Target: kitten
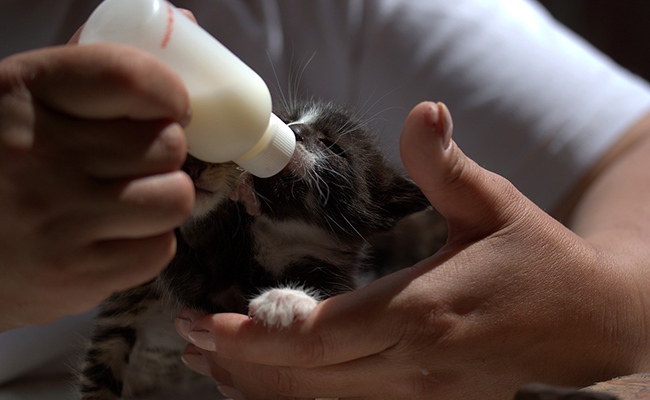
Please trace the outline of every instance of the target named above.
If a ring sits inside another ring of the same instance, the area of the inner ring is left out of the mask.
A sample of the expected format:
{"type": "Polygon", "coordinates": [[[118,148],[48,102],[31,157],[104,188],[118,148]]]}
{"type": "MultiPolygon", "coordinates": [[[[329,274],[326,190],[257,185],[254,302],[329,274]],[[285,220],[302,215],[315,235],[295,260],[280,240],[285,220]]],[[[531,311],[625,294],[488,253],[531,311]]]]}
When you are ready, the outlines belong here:
{"type": "Polygon", "coordinates": [[[245,313],[271,327],[286,327],[306,317],[320,300],[357,288],[367,261],[367,238],[389,230],[402,218],[429,207],[427,200],[413,182],[390,169],[375,146],[365,125],[352,113],[335,105],[309,101],[276,113],[294,130],[297,141],[296,151],[288,166],[274,177],[262,179],[250,175],[233,164],[209,164],[189,156],[183,168],[193,180],[196,190],[196,204],[192,216],[177,231],[178,253],[168,267],[153,281],[114,295],[102,304],[81,374],[79,393],[81,400],[112,400],[136,396],[166,384],[180,386],[199,377],[178,362],[186,343],[174,332],[173,319],[181,308],[186,307],[205,313],[234,312],[245,313]]]}

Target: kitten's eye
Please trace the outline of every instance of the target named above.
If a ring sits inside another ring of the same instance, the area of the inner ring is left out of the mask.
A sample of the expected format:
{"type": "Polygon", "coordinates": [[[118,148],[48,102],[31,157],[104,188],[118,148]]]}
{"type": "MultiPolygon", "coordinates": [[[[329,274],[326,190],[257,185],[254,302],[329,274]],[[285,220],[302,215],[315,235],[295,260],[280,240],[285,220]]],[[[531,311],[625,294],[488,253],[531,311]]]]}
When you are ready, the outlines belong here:
{"type": "Polygon", "coordinates": [[[345,151],[343,151],[341,147],[334,142],[330,140],[327,138],[319,138],[320,141],[331,151],[338,156],[343,157],[345,157],[345,151]]]}

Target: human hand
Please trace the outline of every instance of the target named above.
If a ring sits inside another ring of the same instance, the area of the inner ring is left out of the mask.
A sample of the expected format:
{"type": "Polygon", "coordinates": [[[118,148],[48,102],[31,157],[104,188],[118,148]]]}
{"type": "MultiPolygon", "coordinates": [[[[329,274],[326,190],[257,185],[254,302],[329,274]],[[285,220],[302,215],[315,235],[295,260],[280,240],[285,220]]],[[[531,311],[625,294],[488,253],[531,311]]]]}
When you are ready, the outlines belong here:
{"type": "Polygon", "coordinates": [[[322,301],[307,319],[286,330],[270,329],[241,314],[216,314],[202,317],[185,312],[176,322],[178,332],[191,342],[183,359],[194,371],[213,376],[234,399],[352,398],[357,399],[511,399],[518,386],[532,381],[564,385],[588,385],[598,380],[639,370],[649,351],[642,320],[640,287],[634,281],[634,276],[622,271],[628,260],[608,247],[594,245],[579,237],[531,203],[506,180],[483,169],[463,155],[451,138],[451,119],[445,107],[423,102],[409,114],[401,138],[402,157],[408,172],[449,224],[449,241],[438,253],[408,269],[402,270],[355,291],[322,301]]]}
{"type": "Polygon", "coordinates": [[[176,75],[151,56],[123,46],[103,44],[90,46],[71,46],[42,49],[13,56],[0,61],[0,282],[0,331],[20,326],[46,323],[64,315],[88,310],[112,292],[136,285],[154,277],[171,259],[175,252],[174,228],[187,218],[193,205],[194,193],[190,178],[179,170],[186,155],[186,143],[182,125],[189,120],[189,98],[182,83],[176,75]]]}

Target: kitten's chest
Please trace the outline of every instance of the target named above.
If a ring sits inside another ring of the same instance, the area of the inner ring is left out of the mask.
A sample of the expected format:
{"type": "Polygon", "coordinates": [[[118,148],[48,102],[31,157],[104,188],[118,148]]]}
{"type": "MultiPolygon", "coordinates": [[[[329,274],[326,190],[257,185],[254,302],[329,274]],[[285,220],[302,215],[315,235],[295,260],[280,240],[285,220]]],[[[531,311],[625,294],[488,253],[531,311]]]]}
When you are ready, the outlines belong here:
{"type": "Polygon", "coordinates": [[[320,227],[302,221],[290,220],[278,222],[264,217],[260,217],[254,221],[250,228],[254,239],[254,259],[259,265],[276,277],[282,275],[288,267],[297,264],[306,259],[322,260],[332,264],[339,264],[345,262],[342,250],[347,247],[320,227]]]}

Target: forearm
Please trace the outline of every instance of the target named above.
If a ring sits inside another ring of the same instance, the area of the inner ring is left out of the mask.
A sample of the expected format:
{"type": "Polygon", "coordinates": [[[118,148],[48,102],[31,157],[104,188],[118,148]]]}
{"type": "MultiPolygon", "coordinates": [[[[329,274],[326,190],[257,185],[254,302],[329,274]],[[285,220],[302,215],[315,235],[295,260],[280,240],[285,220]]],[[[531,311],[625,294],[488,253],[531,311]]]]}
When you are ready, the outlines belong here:
{"type": "Polygon", "coordinates": [[[576,205],[569,224],[571,229],[595,247],[603,252],[603,259],[607,259],[612,268],[612,280],[604,291],[615,290],[613,282],[623,282],[622,286],[616,286],[622,293],[624,301],[618,304],[618,310],[627,322],[636,316],[636,320],[632,328],[628,330],[640,340],[638,344],[639,359],[636,368],[650,369],[650,341],[644,339],[650,331],[650,114],[645,119],[633,127],[623,139],[604,159],[591,182],[585,189],[576,205]]]}
{"type": "Polygon", "coordinates": [[[576,205],[570,221],[570,228],[583,237],[587,238],[609,232],[617,232],[622,235],[641,239],[646,238],[645,243],[650,243],[647,239],[650,234],[650,114],[631,129],[618,145],[614,147],[598,166],[576,205]]]}

